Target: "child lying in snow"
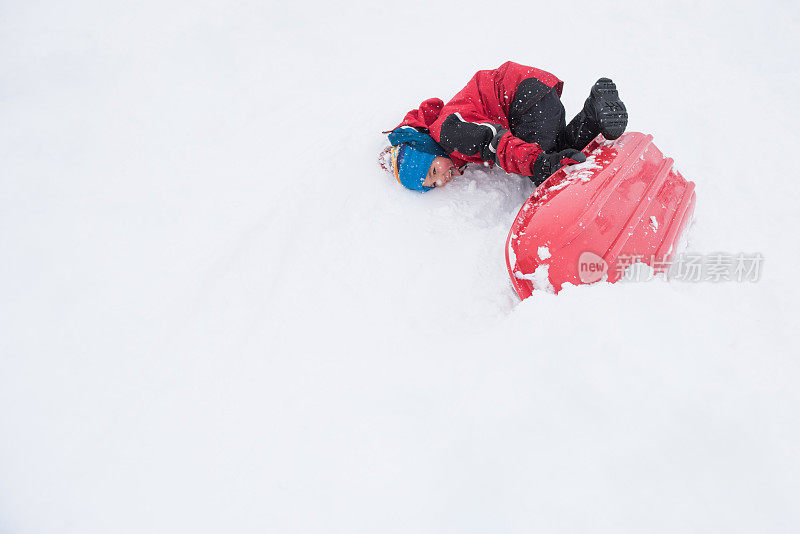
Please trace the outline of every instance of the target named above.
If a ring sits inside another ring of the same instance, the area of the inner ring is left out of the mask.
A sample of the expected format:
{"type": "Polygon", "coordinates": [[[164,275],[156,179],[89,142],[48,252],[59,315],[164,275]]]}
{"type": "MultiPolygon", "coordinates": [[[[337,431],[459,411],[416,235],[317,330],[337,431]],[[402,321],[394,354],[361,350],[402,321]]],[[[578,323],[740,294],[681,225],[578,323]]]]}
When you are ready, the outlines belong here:
{"type": "Polygon", "coordinates": [[[586,161],[581,151],[600,132],[607,139],[615,139],[622,135],[627,125],[627,111],[620,99],[614,83],[608,78],[600,78],[592,88],[582,110],[566,125],[564,107],[560,100],[563,82],[550,73],[508,61],[496,69],[477,72],[466,86],[445,105],[438,97],[425,100],[419,108],[408,112],[399,126],[387,132],[392,146],[388,153],[389,169],[401,184],[410,189],[424,191],[447,184],[455,175],[461,175],[467,162],[495,162],[507,172],[528,176],[538,185],[562,166],[586,161]]]}

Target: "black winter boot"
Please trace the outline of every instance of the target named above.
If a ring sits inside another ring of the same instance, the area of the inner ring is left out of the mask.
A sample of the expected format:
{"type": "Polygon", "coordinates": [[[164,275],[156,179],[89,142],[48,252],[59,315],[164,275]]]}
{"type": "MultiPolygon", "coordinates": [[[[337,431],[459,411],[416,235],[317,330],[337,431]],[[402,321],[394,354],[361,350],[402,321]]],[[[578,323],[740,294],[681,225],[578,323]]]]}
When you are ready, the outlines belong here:
{"type": "Polygon", "coordinates": [[[593,86],[581,112],[576,115],[565,128],[564,135],[564,146],[581,150],[601,132],[606,139],[613,140],[621,136],[627,125],[627,111],[620,99],[614,83],[609,78],[601,78],[593,86]]]}
{"type": "Polygon", "coordinates": [[[628,115],[625,105],[620,99],[616,86],[613,81],[608,78],[600,78],[591,89],[590,95],[585,103],[584,108],[590,118],[598,124],[600,133],[608,140],[618,139],[624,132],[627,125],[628,115]]]}

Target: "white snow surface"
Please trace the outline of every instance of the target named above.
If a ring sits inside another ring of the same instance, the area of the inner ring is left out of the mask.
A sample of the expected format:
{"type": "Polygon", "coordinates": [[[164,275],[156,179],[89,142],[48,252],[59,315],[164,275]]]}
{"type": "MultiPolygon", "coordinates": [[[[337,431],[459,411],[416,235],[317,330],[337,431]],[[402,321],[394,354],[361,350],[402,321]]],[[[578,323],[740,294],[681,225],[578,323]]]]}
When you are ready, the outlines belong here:
{"type": "Polygon", "coordinates": [[[546,246],[540,246],[537,250],[537,254],[540,259],[544,260],[551,257],[551,254],[548,247],[546,246]]]}
{"type": "Polygon", "coordinates": [[[796,532],[800,527],[800,369],[797,346],[799,184],[796,164],[800,66],[796,57],[800,4],[788,2],[621,3],[577,2],[564,9],[530,2],[352,3],[203,1],[47,1],[4,3],[0,20],[0,285],[0,533],[268,532],[273,533],[709,533],[796,532]],[[654,134],[656,143],[697,185],[697,211],[687,247],[694,252],[763,253],[763,273],[758,283],[627,283],[572,287],[518,302],[506,271],[503,248],[510,224],[532,188],[527,180],[477,165],[448,185],[424,195],[402,189],[376,162],[388,129],[426,97],[451,98],[477,69],[496,67],[508,59],[550,70],[566,81],[563,99],[571,118],[599,76],[613,77],[631,114],[629,129],[654,134]]]}

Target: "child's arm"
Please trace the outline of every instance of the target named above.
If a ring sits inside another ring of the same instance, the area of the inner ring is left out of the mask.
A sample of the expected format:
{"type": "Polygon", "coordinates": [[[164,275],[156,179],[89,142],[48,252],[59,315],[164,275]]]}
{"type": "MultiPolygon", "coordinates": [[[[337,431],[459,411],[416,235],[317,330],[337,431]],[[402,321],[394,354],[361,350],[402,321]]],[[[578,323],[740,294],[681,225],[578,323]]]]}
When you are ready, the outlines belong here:
{"type": "Polygon", "coordinates": [[[445,150],[469,161],[480,161],[496,163],[507,172],[529,176],[534,176],[534,162],[544,150],[536,143],[528,143],[514,136],[503,126],[473,112],[455,112],[431,125],[431,134],[445,150]]]}

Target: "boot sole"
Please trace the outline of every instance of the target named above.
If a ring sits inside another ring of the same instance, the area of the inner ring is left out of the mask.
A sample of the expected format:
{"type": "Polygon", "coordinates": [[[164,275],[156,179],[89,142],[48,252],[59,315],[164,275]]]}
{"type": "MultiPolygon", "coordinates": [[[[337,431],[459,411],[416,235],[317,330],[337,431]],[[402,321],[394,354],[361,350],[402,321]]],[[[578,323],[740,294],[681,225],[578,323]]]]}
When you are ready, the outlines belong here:
{"type": "Polygon", "coordinates": [[[594,101],[594,108],[595,114],[598,120],[600,131],[606,139],[613,140],[619,138],[625,130],[628,120],[628,114],[624,103],[620,100],[616,86],[613,81],[608,78],[600,78],[591,89],[591,97],[594,101]]]}

